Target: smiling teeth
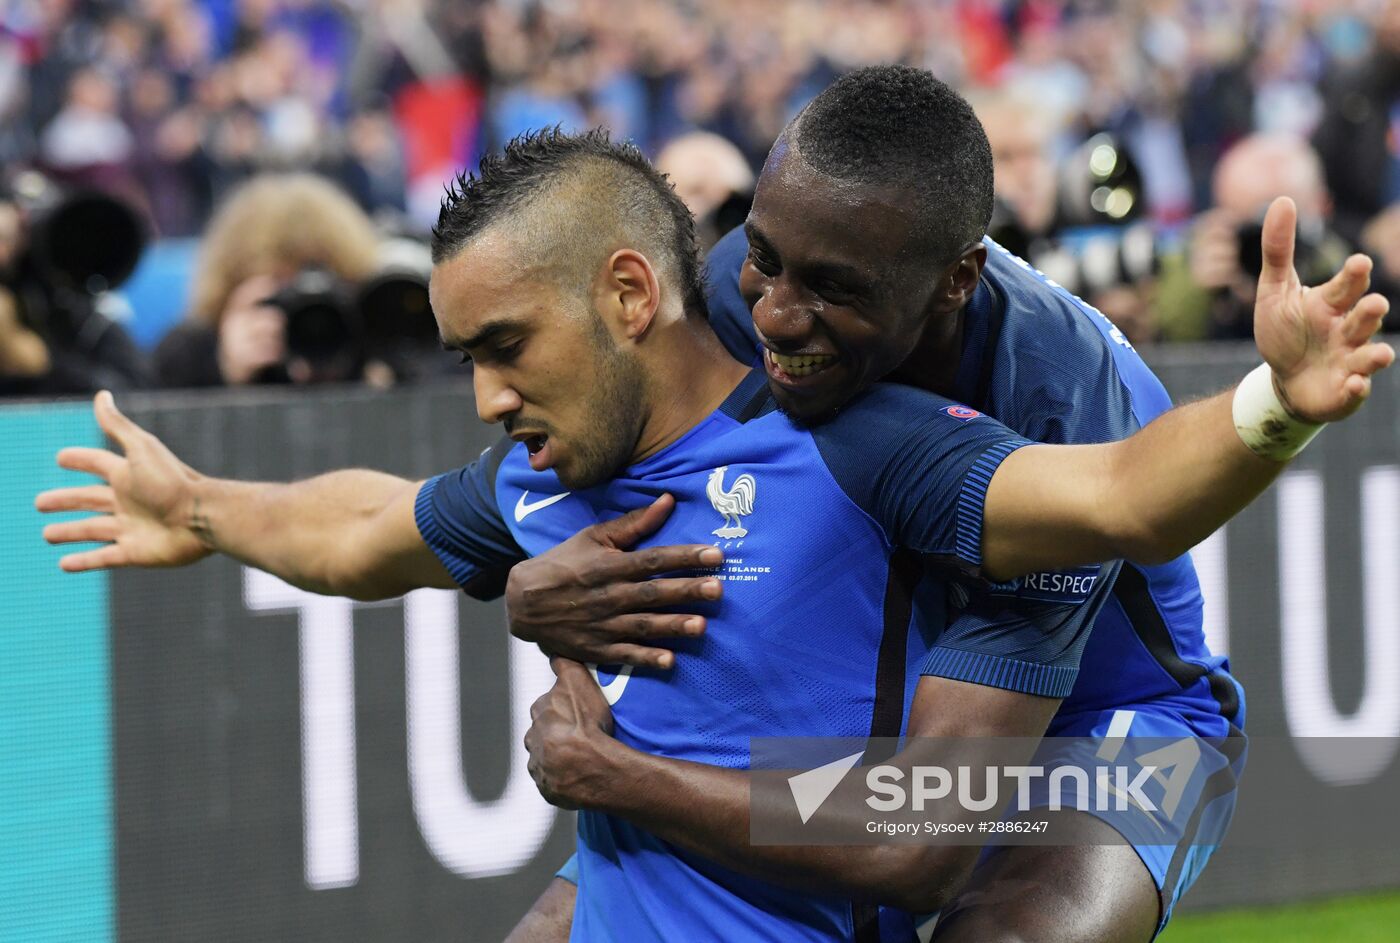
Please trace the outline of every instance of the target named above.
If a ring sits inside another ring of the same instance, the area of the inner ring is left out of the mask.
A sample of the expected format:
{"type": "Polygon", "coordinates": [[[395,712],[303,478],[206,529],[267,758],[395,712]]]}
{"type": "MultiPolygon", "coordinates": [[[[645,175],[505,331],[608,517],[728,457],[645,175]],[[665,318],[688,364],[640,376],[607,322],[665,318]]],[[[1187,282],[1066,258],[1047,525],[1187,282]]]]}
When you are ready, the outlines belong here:
{"type": "Polygon", "coordinates": [[[785,373],[794,377],[800,377],[809,376],[818,372],[835,362],[837,358],[833,355],[813,355],[791,356],[778,354],[770,350],[769,355],[774,363],[785,373]]]}

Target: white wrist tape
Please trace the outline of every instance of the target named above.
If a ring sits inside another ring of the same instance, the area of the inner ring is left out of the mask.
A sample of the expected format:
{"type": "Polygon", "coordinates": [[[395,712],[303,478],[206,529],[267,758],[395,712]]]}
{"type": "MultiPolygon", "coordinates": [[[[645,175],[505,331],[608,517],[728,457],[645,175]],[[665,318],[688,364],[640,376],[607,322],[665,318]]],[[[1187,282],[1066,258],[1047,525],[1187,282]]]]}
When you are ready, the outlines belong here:
{"type": "Polygon", "coordinates": [[[1236,389],[1232,405],[1233,419],[1238,434],[1246,446],[1262,457],[1281,462],[1293,458],[1315,437],[1325,424],[1308,422],[1297,418],[1290,413],[1280,399],[1275,388],[1271,368],[1266,364],[1261,364],[1249,373],[1236,389]]]}

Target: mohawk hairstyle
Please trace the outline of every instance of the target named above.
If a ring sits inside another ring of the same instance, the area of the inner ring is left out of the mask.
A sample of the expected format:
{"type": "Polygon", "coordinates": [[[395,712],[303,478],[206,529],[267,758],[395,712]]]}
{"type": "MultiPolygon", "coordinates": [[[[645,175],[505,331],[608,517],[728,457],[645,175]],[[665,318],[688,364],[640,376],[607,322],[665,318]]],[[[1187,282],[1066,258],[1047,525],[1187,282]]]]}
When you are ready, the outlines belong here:
{"type": "Polygon", "coordinates": [[[838,179],[879,186],[892,186],[910,194],[921,221],[921,233],[941,264],[950,261],[962,248],[983,238],[993,211],[993,171],[991,150],[985,132],[969,104],[957,92],[925,70],[899,65],[862,68],[843,76],[818,95],[794,121],[794,141],[804,162],[819,172],[838,179]]]}
{"type": "Polygon", "coordinates": [[[473,238],[500,222],[518,223],[543,207],[550,223],[531,229],[532,242],[557,254],[570,255],[600,245],[609,234],[620,233],[677,281],[687,315],[707,316],[694,218],[665,176],[656,170],[637,147],[628,142],[614,142],[603,127],[575,134],[556,126],[519,135],[508,142],[500,154],[483,157],[477,173],[462,171],[447,188],[432,235],[432,258],[435,265],[457,254],[473,238]]]}

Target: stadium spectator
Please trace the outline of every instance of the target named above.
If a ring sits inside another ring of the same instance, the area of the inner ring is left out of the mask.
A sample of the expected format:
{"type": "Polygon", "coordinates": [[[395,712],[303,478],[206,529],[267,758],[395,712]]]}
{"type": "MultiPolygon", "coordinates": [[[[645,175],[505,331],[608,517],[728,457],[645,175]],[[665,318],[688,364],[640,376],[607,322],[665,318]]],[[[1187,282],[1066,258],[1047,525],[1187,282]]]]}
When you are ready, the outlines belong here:
{"type": "Polygon", "coordinates": [[[162,386],[183,387],[307,381],[316,378],[308,361],[289,348],[287,316],[267,300],[301,272],[322,269],[348,282],[360,282],[376,269],[378,240],[371,222],[349,197],[326,180],[307,173],[258,176],[236,192],[217,212],[202,243],[187,321],[169,333],[156,350],[156,371],[162,386]]]}
{"type": "MultiPolygon", "coordinates": [[[[1151,261],[1132,272],[1119,265],[1101,274],[1085,261],[1086,238],[1066,239],[1067,217],[1094,215],[1089,204],[1063,213],[1059,174],[1054,155],[1058,111],[1035,100],[1025,90],[981,93],[970,99],[991,145],[997,206],[989,235],[1104,312],[1134,344],[1149,343],[1157,338],[1156,314],[1150,302],[1153,281],[1151,261]]],[[[1122,242],[1129,230],[1122,225],[1094,226],[1092,240],[1122,258],[1122,242]]]]}
{"type": "Polygon", "coordinates": [[[40,161],[47,169],[66,180],[91,185],[101,185],[112,190],[129,192],[131,183],[130,164],[134,150],[134,140],[129,128],[119,115],[119,89],[114,80],[95,68],[83,68],[74,73],[69,82],[64,107],[44,129],[40,139],[40,161]]]}
{"type": "Polygon", "coordinates": [[[752,199],[755,176],[744,157],[734,145],[719,135],[708,132],[692,132],[673,140],[662,149],[656,160],[657,169],[666,175],[697,220],[697,233],[702,249],[707,249],[729,230],[742,223],[752,199]]]}
{"type": "Polygon", "coordinates": [[[1025,93],[985,93],[968,98],[985,130],[992,149],[995,194],[1027,239],[1048,236],[1055,221],[1057,205],[1056,169],[1052,152],[1053,119],[1043,107],[1025,93]]]}
{"type": "Polygon", "coordinates": [[[1158,297],[1165,330],[1178,339],[1225,338],[1243,339],[1252,336],[1252,310],[1259,263],[1256,251],[1260,220],[1271,199],[1280,195],[1292,196],[1299,210],[1298,269],[1305,284],[1315,284],[1347,257],[1349,245],[1329,229],[1331,205],[1319,159],[1306,140],[1287,134],[1249,136],[1227,152],[1216,168],[1213,182],[1214,206],[1196,219],[1186,246],[1184,264],[1171,265],[1158,297]]]}
{"type": "Polygon", "coordinates": [[[1326,181],[1336,199],[1339,230],[1355,240],[1363,224],[1388,204],[1400,198],[1400,144],[1395,135],[1395,105],[1400,102],[1400,0],[1389,0],[1380,6],[1375,21],[1375,44],[1370,56],[1358,63],[1342,62],[1324,84],[1325,115],[1313,139],[1326,170],[1326,181]]]}
{"type": "Polygon", "coordinates": [[[406,209],[405,168],[403,154],[397,142],[397,130],[389,113],[383,110],[370,109],[361,112],[352,118],[347,128],[345,157],[336,175],[348,193],[355,197],[360,206],[373,215],[401,216],[406,209]]]}
{"type": "Polygon", "coordinates": [[[133,170],[145,195],[146,205],[156,232],[164,236],[188,236],[196,234],[207,219],[213,199],[211,169],[204,143],[205,123],[197,111],[190,106],[176,107],[177,91],[173,79],[163,70],[148,68],[136,75],[132,83],[129,117],[134,139],[133,170]]]}

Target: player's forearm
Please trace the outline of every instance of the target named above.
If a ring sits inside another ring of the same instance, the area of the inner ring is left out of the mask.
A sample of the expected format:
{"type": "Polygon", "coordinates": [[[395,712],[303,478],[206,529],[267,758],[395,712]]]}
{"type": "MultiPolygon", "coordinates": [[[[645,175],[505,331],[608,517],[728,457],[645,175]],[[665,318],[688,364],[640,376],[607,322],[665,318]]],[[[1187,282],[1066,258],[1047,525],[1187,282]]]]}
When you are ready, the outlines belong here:
{"type": "Polygon", "coordinates": [[[1122,442],[1092,446],[1033,446],[1012,454],[994,476],[987,494],[983,535],[983,572],[992,579],[1006,579],[1032,572],[1122,558],[1150,564],[1169,561],[1203,540],[1256,498],[1282,472],[1285,463],[1259,457],[1244,444],[1235,429],[1231,407],[1233,394],[1229,392],[1172,410],[1122,442]]]}
{"type": "Polygon", "coordinates": [[[414,483],[382,472],[356,469],[333,472],[295,483],[259,483],[200,477],[193,485],[188,514],[188,527],[209,547],[312,592],[368,599],[402,594],[408,587],[389,586],[369,563],[374,549],[367,537],[377,516],[414,483]]]}
{"type": "Polygon", "coordinates": [[[1115,444],[1107,509],[1114,517],[1120,541],[1113,556],[1150,564],[1170,561],[1203,540],[1260,495],[1281,474],[1287,463],[1261,457],[1245,445],[1235,428],[1232,412],[1233,390],[1170,411],[1127,440],[1115,444]]]}
{"type": "Polygon", "coordinates": [[[935,910],[951,897],[973,855],[967,849],[900,844],[853,846],[756,845],[750,843],[750,772],[717,767],[652,755],[618,744],[604,789],[588,807],[622,818],[670,843],[745,875],[804,890],[922,911],[935,910]]]}

